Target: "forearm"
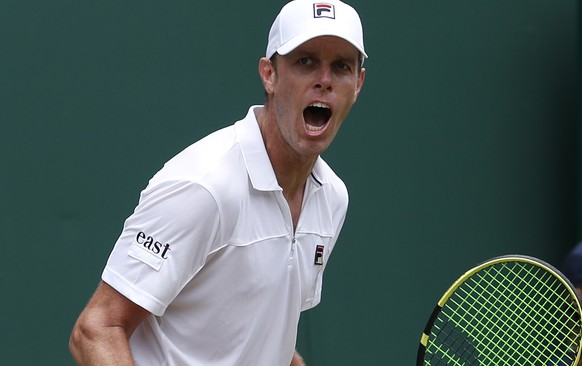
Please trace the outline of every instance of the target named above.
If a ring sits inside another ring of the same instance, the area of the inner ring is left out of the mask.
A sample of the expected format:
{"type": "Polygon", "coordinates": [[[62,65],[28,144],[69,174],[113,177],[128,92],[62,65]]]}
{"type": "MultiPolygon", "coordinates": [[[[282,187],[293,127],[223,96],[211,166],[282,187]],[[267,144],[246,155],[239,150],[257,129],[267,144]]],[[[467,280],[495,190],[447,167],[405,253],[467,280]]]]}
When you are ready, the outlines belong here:
{"type": "Polygon", "coordinates": [[[81,326],[76,326],[73,332],[69,343],[69,347],[74,359],[79,366],[96,366],[100,365],[123,366],[132,366],[134,365],[127,339],[124,330],[120,328],[106,328],[98,330],[93,330],[85,329],[81,326]]]}
{"type": "Polygon", "coordinates": [[[137,326],[151,314],[147,311],[129,300],[105,283],[101,282],[92,298],[77,320],[72,332],[69,344],[70,351],[78,365],[99,366],[134,366],[129,344],[129,340],[137,326]]]}

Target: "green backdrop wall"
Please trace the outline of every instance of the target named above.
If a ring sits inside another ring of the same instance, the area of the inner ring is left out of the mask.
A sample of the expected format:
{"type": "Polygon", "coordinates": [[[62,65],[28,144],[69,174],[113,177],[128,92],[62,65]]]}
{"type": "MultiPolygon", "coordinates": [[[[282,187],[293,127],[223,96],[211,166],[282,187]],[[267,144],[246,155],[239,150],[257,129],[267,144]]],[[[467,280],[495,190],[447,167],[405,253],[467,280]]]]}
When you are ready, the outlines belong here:
{"type": "MultiPolygon", "coordinates": [[[[321,305],[303,315],[298,346],[310,365],[408,365],[414,362],[419,337],[436,299],[460,273],[488,257],[508,253],[533,254],[559,266],[566,251],[580,238],[580,130],[576,126],[578,102],[578,6],[575,0],[466,1],[456,0],[371,1],[353,0],[365,23],[368,77],[359,101],[325,158],[350,186],[351,208],[338,247],[329,263],[321,305]]],[[[2,240],[0,344],[3,365],[73,365],[66,348],[71,327],[97,284],[108,253],[148,179],[170,157],[203,135],[243,117],[249,105],[262,103],[262,90],[256,71],[270,24],[284,1],[227,1],[217,2],[169,1],[71,1],[5,0],[0,3],[0,230],[2,240]]]]}

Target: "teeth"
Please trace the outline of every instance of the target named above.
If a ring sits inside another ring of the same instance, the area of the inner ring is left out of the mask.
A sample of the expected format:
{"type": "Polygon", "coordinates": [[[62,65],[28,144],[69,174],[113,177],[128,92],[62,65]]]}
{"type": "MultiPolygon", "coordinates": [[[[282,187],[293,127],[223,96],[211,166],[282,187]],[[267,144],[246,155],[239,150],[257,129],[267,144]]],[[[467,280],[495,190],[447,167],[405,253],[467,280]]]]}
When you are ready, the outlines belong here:
{"type": "Polygon", "coordinates": [[[309,106],[312,107],[327,108],[327,109],[331,108],[326,104],[321,102],[316,102],[314,103],[313,103],[309,106]]]}
{"type": "Polygon", "coordinates": [[[323,126],[318,127],[307,124],[306,125],[307,129],[311,131],[318,131],[323,129],[325,127],[323,126]]]}

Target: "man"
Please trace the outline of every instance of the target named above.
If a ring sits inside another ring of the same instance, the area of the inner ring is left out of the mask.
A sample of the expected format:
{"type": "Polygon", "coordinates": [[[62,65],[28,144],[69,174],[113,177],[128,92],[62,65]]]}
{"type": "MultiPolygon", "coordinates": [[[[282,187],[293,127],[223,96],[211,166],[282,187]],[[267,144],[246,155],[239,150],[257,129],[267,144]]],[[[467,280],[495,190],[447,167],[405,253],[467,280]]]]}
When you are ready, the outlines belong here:
{"type": "Polygon", "coordinates": [[[362,26],[358,15],[353,8],[337,0],[320,3],[309,0],[296,0],[284,6],[270,30],[266,56],[259,61],[259,73],[266,92],[266,105],[251,107],[244,119],[193,144],[168,162],[148,183],[134,212],[127,220],[103,272],[102,281],[74,327],[70,342],[71,353],[79,365],[228,365],[281,366],[305,364],[294,350],[300,312],[319,304],[323,271],[344,221],[348,200],[346,187],[320,156],[331,143],[358,96],[365,78],[362,26]]]}

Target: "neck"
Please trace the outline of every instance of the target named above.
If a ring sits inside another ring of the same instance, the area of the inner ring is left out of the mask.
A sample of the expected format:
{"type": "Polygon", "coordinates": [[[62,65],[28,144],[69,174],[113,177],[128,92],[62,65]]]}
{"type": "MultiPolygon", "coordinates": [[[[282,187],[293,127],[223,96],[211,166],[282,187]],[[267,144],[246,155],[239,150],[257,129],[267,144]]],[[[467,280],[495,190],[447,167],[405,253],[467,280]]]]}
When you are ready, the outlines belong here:
{"type": "Polygon", "coordinates": [[[259,109],[255,112],[268,155],[274,170],[278,183],[283,189],[284,194],[287,199],[300,196],[302,197],[306,182],[317,160],[317,157],[305,157],[301,156],[291,149],[289,145],[283,140],[275,121],[274,115],[269,110],[267,106],[259,109]]]}

